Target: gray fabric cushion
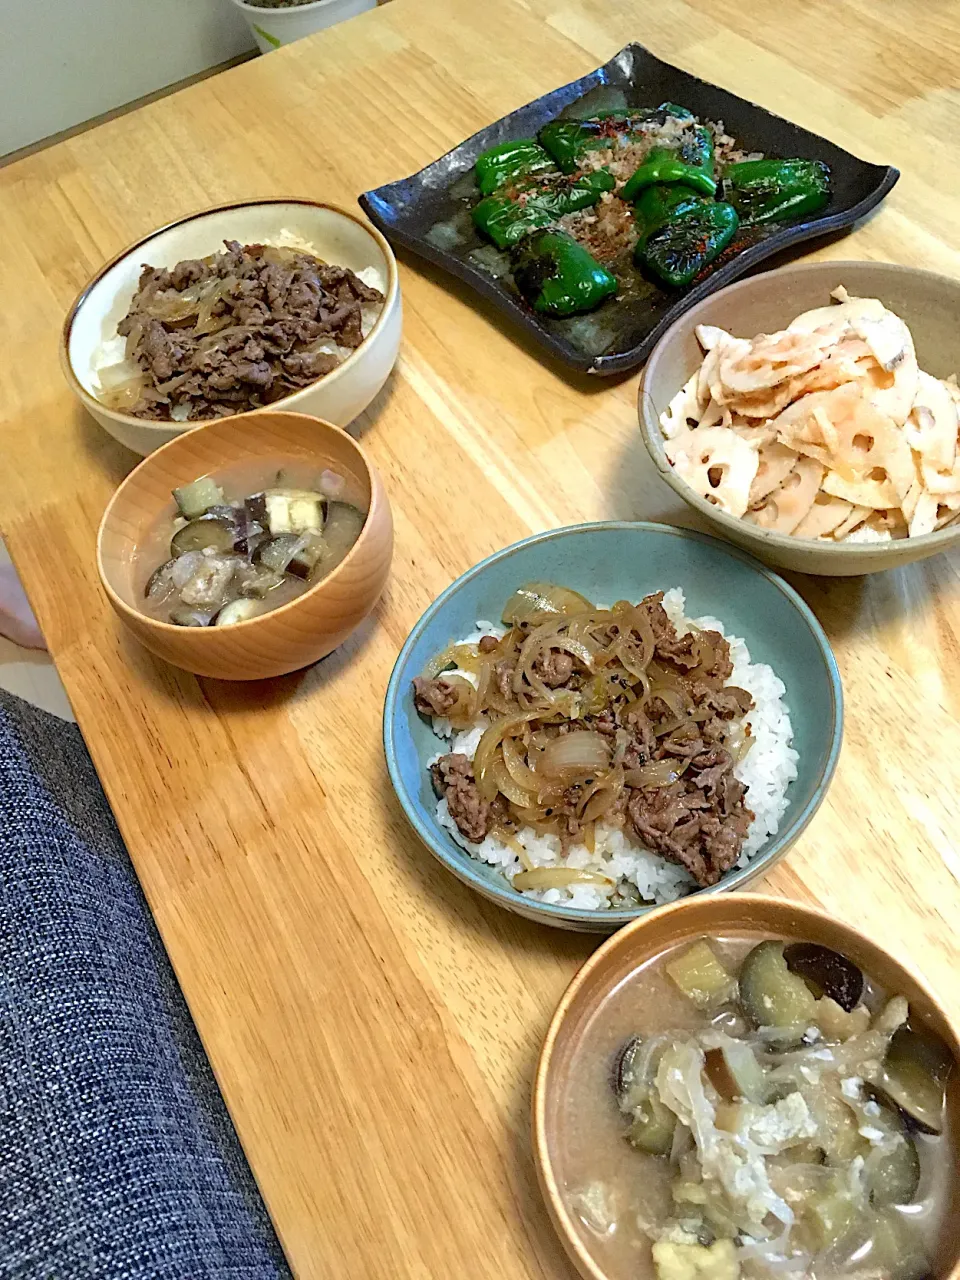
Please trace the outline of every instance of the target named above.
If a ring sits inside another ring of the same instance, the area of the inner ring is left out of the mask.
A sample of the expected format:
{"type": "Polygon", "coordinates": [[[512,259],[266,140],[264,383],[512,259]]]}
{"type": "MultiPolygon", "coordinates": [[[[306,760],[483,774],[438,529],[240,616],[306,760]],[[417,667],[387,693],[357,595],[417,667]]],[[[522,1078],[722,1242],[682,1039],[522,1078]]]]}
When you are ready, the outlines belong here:
{"type": "Polygon", "coordinates": [[[57,1280],[274,1280],[290,1275],[78,729],[0,692],[0,1276],[57,1280]]]}

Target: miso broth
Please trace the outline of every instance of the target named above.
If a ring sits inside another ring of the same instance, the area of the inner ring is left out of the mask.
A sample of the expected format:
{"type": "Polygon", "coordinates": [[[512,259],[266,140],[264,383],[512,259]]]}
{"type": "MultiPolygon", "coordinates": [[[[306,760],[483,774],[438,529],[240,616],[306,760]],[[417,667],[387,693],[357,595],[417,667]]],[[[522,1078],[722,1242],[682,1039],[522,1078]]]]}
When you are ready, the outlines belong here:
{"type": "MultiPolygon", "coordinates": [[[[952,1055],[943,1073],[947,1101],[934,1117],[930,1095],[906,1096],[889,1064],[897,1043],[911,1046],[922,1025],[901,1016],[907,1004],[862,975],[861,989],[843,984],[860,973],[848,962],[814,981],[802,947],[795,950],[805,992],[791,971],[785,992],[798,1000],[793,1010],[763,984],[788,972],[776,940],[746,935],[705,940],[717,968],[687,941],[631,974],[592,1015],[575,1047],[559,1107],[563,1120],[556,1161],[564,1201],[588,1252],[611,1280],[751,1280],[777,1276],[879,1280],[921,1280],[946,1273],[957,1246],[956,1118],[960,1099],[952,1055]],[[799,1017],[795,1025],[762,1027],[743,1007],[758,1015],[799,1017]],[[892,1102],[891,1092],[913,1109],[940,1134],[922,1133],[920,1123],[892,1102]],[[698,997],[700,1008],[667,972],[680,961],[676,972],[698,997]],[[729,1194],[720,1172],[734,1188],[753,1182],[752,1197],[729,1194]],[[702,1088],[703,1098],[688,1115],[682,1103],[702,1088]],[[789,1229],[767,1206],[779,1202],[781,1216],[794,1218],[789,1229]],[[745,961],[759,951],[745,977],[745,961]],[[671,1111],[656,1083],[665,1086],[671,1111]]],[[[815,961],[825,948],[806,948],[815,961]]]]}
{"type": "Polygon", "coordinates": [[[138,550],[136,590],[141,609],[154,618],[180,626],[232,625],[273,610],[297,598],[334,570],[343,561],[362,531],[368,497],[351,478],[309,462],[275,459],[250,461],[198,479],[174,491],[172,503],[138,550]]]}

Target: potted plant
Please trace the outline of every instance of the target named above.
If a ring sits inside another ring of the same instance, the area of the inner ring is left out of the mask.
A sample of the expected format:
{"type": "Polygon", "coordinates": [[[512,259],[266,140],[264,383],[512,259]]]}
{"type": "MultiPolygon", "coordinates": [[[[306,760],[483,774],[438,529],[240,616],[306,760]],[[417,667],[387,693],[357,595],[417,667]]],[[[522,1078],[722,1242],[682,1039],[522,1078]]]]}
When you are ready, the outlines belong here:
{"type": "Polygon", "coordinates": [[[260,51],[268,52],[319,30],[377,7],[378,0],[233,0],[234,4],[244,13],[260,51]]]}

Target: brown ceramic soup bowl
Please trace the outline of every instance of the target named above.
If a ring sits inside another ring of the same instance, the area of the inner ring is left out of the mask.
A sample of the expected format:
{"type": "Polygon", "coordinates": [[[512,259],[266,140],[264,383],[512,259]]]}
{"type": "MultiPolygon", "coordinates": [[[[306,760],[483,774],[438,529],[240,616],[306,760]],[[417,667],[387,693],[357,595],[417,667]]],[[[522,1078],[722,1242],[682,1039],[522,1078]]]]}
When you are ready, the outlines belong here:
{"type": "Polygon", "coordinates": [[[311,664],[337,648],[373,609],[385,585],[392,556],[393,528],[388,499],[380,477],[361,447],[343,429],[307,415],[275,411],[262,412],[214,421],[182,435],[149,455],[122,483],[104,513],[98,537],[97,554],[100,577],[111,606],[128,630],[155,655],[194,674],[230,680],[253,680],[285,674],[311,664]],[[158,521],[175,513],[170,492],[202,476],[229,477],[231,470],[252,474],[261,461],[265,475],[279,462],[330,470],[343,477],[353,502],[367,513],[360,535],[341,563],[331,573],[286,604],[231,626],[177,626],[144,612],[144,580],[165,556],[156,554],[158,521]]]}
{"type": "MultiPolygon", "coordinates": [[[[626,990],[665,953],[705,939],[770,938],[819,943],[850,959],[889,996],[904,995],[910,1003],[910,1025],[932,1031],[944,1042],[960,1066],[959,1031],[937,999],[910,970],[860,931],[815,909],[786,900],[737,893],[722,897],[693,897],[638,919],[607,940],[582,967],[565,993],[553,1017],[540,1056],[533,1095],[533,1145],[539,1180],[552,1221],[572,1261],[586,1280],[623,1280],[626,1275],[642,1280],[655,1274],[651,1263],[639,1263],[636,1251],[629,1269],[602,1238],[591,1231],[574,1205],[584,1120],[595,1115],[580,1084],[587,1077],[607,1092],[614,1119],[605,1131],[631,1161],[652,1160],[631,1150],[624,1141],[610,1086],[617,1053],[602,1038],[606,1030],[617,1044],[625,1021],[634,1033],[655,1032],[654,1020],[673,1017],[661,1001],[626,1005],[626,990]],[[595,1069],[583,1075],[584,1044],[592,1042],[601,1052],[595,1069]]],[[[946,1208],[930,1279],[960,1276],[960,1175],[956,1171],[945,1192],[946,1208]]],[[[622,1205],[621,1228],[629,1215],[657,1217],[657,1192],[639,1164],[630,1174],[630,1205],[622,1205]]],[[[948,1160],[960,1136],[960,1072],[955,1065],[947,1091],[948,1160]]],[[[607,1172],[592,1164],[591,1173],[607,1172]]]]}

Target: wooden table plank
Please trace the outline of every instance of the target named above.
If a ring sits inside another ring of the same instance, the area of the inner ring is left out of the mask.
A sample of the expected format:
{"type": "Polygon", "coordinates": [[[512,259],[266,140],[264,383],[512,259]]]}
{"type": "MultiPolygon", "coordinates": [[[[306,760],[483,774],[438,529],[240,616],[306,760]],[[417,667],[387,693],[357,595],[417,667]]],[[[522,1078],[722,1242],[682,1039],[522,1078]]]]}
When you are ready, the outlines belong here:
{"type": "MultiPolygon", "coordinates": [[[[95,581],[93,534],[109,493],[135,461],[75,407],[57,369],[56,338],[64,309],[90,272],[126,243],[195,206],[249,196],[305,194],[352,204],[360,191],[411,172],[490,120],[593,67],[631,39],[904,174],[882,212],[819,256],[895,259],[960,275],[960,187],[943,179],[960,161],[960,39],[948,5],[815,0],[667,0],[656,6],[588,0],[397,0],[385,8],[109,123],[0,171],[2,478],[0,524],[45,631],[246,1149],[292,1262],[301,1277],[570,1277],[539,1203],[527,1141],[529,1087],[537,1049],[554,1003],[593,940],[536,928],[485,903],[441,871],[409,833],[385,777],[378,719],[394,655],[420,612],[451,579],[484,555],[530,532],[587,518],[695,520],[653,473],[635,428],[636,377],[607,382],[558,375],[460,287],[404,257],[405,343],[396,374],[356,428],[383,472],[394,507],[398,545],[392,581],[373,619],[334,656],[310,671],[254,688],[218,686],[164,668],[120,634],[95,581]]],[[[959,559],[952,555],[866,580],[796,581],[828,630],[842,670],[848,706],[846,744],[828,801],[794,852],[765,883],[770,890],[822,903],[909,956],[960,1013],[954,929],[960,907],[958,712],[959,559]]]]}

